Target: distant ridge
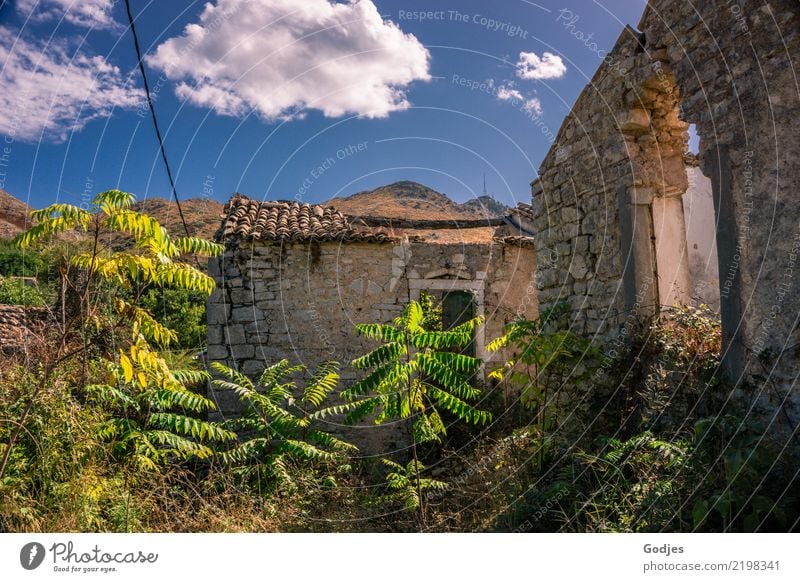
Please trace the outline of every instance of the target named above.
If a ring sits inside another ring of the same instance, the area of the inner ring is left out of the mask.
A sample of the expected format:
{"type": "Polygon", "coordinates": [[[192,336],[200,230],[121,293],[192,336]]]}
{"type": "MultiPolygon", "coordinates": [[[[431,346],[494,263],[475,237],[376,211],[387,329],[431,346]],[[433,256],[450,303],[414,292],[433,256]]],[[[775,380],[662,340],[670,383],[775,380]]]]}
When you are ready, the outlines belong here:
{"type": "MultiPolygon", "coordinates": [[[[213,199],[207,198],[192,198],[181,201],[181,205],[189,232],[191,236],[211,239],[219,228],[221,223],[224,211],[224,204],[213,199]]],[[[166,227],[172,237],[186,236],[175,202],[162,198],[155,197],[139,201],[134,204],[134,208],[153,217],[166,227]]]]}
{"type": "Polygon", "coordinates": [[[30,225],[30,213],[32,209],[25,203],[15,197],[3,189],[0,189],[0,238],[12,238],[27,229],[30,225]]]}
{"type": "Polygon", "coordinates": [[[401,181],[368,191],[364,191],[345,197],[331,199],[323,203],[335,207],[346,215],[355,216],[368,216],[417,220],[474,219],[499,217],[503,215],[507,207],[488,196],[482,196],[461,204],[452,200],[447,196],[428,187],[412,181],[401,181]]]}

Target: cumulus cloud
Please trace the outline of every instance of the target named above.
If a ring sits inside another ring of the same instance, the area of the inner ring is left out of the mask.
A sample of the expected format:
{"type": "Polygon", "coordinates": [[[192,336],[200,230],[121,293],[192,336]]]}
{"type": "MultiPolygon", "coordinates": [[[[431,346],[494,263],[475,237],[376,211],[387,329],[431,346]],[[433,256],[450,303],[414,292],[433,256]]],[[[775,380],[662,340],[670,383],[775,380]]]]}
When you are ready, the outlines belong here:
{"type": "Polygon", "coordinates": [[[567,70],[565,65],[560,57],[549,52],[544,52],[541,58],[533,52],[521,52],[517,64],[517,76],[522,79],[531,80],[539,80],[560,78],[564,76],[567,70]]]}
{"type": "Polygon", "coordinates": [[[513,82],[507,82],[497,86],[495,93],[498,100],[503,101],[510,102],[515,106],[519,106],[522,110],[537,116],[540,116],[543,112],[540,99],[533,97],[526,97],[519,90],[514,87],[513,82]]]}
{"type": "Polygon", "coordinates": [[[91,28],[112,29],[121,30],[122,26],[116,22],[112,15],[115,0],[17,0],[17,10],[22,16],[36,22],[56,20],[57,21],[63,20],[73,25],[91,28]]]}
{"type": "Polygon", "coordinates": [[[24,141],[35,141],[42,136],[49,141],[61,142],[66,139],[70,131],[79,130],[92,120],[109,116],[115,107],[136,107],[138,91],[127,86],[120,71],[103,57],[83,54],[72,54],[65,43],[39,44],[19,37],[8,28],[0,27],[0,75],[3,79],[3,89],[0,93],[0,133],[24,141]]]}
{"type": "Polygon", "coordinates": [[[182,34],[162,43],[147,61],[176,83],[176,95],[196,105],[210,108],[221,115],[242,116],[253,110],[266,120],[290,119],[304,109],[317,109],[330,118],[354,113],[372,119],[410,107],[405,91],[413,81],[429,79],[429,53],[413,35],[406,34],[394,23],[384,20],[371,0],[352,1],[344,3],[321,0],[219,0],[206,4],[197,22],[187,26],[182,34]]]}

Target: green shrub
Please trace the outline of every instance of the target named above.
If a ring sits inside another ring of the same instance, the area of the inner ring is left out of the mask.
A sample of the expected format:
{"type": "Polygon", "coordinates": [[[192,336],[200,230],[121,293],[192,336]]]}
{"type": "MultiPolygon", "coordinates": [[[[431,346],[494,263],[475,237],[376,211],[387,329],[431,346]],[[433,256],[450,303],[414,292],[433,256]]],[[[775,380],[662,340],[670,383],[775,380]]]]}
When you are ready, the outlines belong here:
{"type": "Polygon", "coordinates": [[[206,298],[204,294],[189,290],[177,288],[151,288],[142,295],[140,305],[151,313],[158,322],[176,332],[176,347],[187,349],[200,349],[206,344],[206,298]]]}
{"type": "Polygon", "coordinates": [[[248,482],[256,484],[260,492],[293,486],[292,468],[301,465],[312,467],[324,467],[321,485],[335,486],[334,472],[348,468],[348,456],[358,450],[355,446],[319,428],[316,422],[327,414],[323,406],[339,382],[338,364],[332,361],[321,364],[300,391],[291,376],[308,371],[303,365],[290,366],[286,359],[276,364],[266,367],[256,383],[234,369],[217,362],[212,362],[212,367],[226,378],[213,381],[217,387],[234,391],[245,405],[242,415],[229,421],[226,426],[241,433],[244,437],[220,454],[220,460],[248,482]]]}
{"type": "Polygon", "coordinates": [[[22,250],[11,241],[7,240],[0,240],[0,276],[7,277],[37,277],[46,275],[47,265],[47,261],[37,252],[28,249],[22,250]]]}
{"type": "Polygon", "coordinates": [[[14,278],[0,280],[0,304],[17,305],[21,305],[35,307],[41,307],[46,305],[47,301],[37,285],[33,284],[21,279],[14,278]]]}

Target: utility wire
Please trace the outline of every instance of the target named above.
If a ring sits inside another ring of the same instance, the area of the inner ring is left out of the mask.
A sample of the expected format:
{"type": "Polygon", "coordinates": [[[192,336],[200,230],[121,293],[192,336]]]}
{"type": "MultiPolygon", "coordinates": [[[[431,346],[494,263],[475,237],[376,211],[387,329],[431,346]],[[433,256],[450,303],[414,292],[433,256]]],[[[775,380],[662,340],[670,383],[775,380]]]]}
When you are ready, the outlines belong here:
{"type": "Polygon", "coordinates": [[[125,4],[131,32],[133,37],[137,60],[143,81],[147,101],[155,131],[159,144],[160,151],[166,170],[171,189],[186,236],[190,236],[177,192],[171,169],[168,161],[162,136],[159,126],[151,95],[148,81],[143,60],[129,0],[125,0],[125,4]]]}

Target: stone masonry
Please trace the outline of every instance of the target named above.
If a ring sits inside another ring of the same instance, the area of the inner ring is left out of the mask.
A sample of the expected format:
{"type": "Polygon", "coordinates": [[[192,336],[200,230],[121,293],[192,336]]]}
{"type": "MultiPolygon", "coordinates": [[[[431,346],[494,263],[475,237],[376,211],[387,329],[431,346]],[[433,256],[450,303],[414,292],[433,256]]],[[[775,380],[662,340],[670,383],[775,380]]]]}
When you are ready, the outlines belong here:
{"type": "MultiPolygon", "coordinates": [[[[410,299],[417,299],[422,290],[433,292],[464,290],[473,293],[476,315],[483,315],[487,321],[476,334],[476,355],[488,362],[487,371],[503,354],[487,354],[485,343],[501,334],[504,324],[518,317],[535,317],[538,309],[534,282],[535,256],[530,237],[510,236],[515,230],[510,227],[491,228],[475,242],[465,242],[473,230],[455,231],[448,237],[419,230],[366,239],[345,233],[346,240],[285,240],[298,232],[296,227],[289,227],[285,237],[274,240],[227,238],[227,250],[219,259],[210,261],[209,270],[218,285],[208,304],[208,359],[232,365],[247,375],[256,375],[267,365],[284,359],[312,367],[327,360],[339,361],[344,382],[353,380],[355,371],[346,364],[377,345],[356,335],[355,324],[392,321],[410,299]]],[[[391,447],[403,439],[391,425],[384,427],[366,427],[370,434],[364,438],[354,437],[357,442],[371,442],[371,449],[391,447]]],[[[223,416],[240,410],[235,394],[219,390],[213,395],[223,416]]],[[[312,211],[322,216],[322,210],[312,207],[312,211]]],[[[253,225],[261,219],[255,211],[253,225]]],[[[280,230],[281,217],[275,221],[280,230]]]]}
{"type": "Polygon", "coordinates": [[[800,398],[794,387],[799,369],[797,320],[800,307],[798,256],[800,237],[796,196],[800,183],[800,86],[794,65],[800,61],[800,5],[794,0],[691,3],[680,0],[650,0],[637,30],[627,26],[567,117],[532,186],[534,222],[539,269],[537,281],[542,308],[564,301],[571,305],[570,328],[604,343],[618,336],[627,322],[657,314],[661,306],[687,302],[693,295],[681,198],[688,184],[684,161],[688,124],[695,124],[700,138],[700,168],[713,184],[716,236],[725,367],[745,404],[757,407],[767,419],[791,434],[800,422],[800,398]]]}

